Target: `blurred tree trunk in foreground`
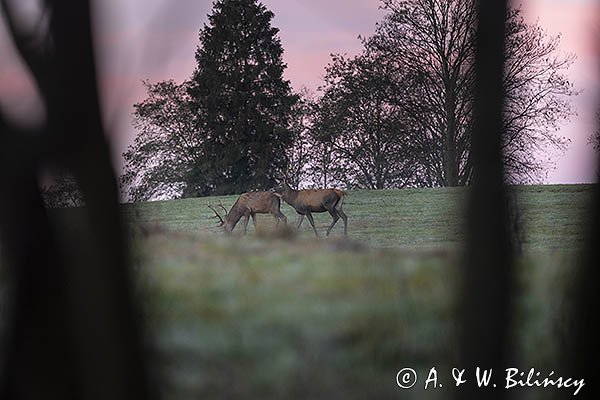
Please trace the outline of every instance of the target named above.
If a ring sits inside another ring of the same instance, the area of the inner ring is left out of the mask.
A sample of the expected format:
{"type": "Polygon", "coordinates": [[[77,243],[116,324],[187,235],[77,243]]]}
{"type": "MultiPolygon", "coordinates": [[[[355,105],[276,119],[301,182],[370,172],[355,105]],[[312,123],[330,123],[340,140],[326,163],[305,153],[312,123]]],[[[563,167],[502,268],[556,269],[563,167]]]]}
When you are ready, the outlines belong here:
{"type": "MultiPolygon", "coordinates": [[[[474,164],[474,177],[470,195],[468,225],[467,258],[464,271],[461,309],[463,320],[460,345],[462,367],[471,373],[478,367],[499,372],[507,368],[510,325],[511,296],[513,289],[513,271],[508,232],[501,148],[503,103],[503,88],[502,84],[504,53],[504,26],[507,9],[506,1],[478,1],[478,26],[475,59],[476,81],[472,153],[474,164]]],[[[505,399],[507,395],[505,388],[484,387],[480,389],[472,379],[457,389],[457,398],[478,398],[483,394],[486,399],[505,399]]]]}
{"type": "Polygon", "coordinates": [[[104,399],[153,398],[148,385],[142,354],[142,338],[138,311],[134,305],[125,241],[120,218],[116,180],[110,162],[109,148],[103,130],[98,99],[89,2],[77,0],[41,2],[40,23],[30,27],[19,11],[16,1],[2,0],[2,12],[17,50],[30,72],[45,106],[46,118],[42,126],[31,130],[12,124],[0,109],[0,177],[4,192],[0,199],[2,255],[8,268],[9,302],[6,335],[3,345],[2,379],[0,383],[0,399],[67,399],[71,398],[104,399]],[[69,224],[54,213],[50,216],[44,206],[40,192],[40,175],[50,167],[61,167],[75,178],[87,205],[81,212],[81,221],[69,224]]]}

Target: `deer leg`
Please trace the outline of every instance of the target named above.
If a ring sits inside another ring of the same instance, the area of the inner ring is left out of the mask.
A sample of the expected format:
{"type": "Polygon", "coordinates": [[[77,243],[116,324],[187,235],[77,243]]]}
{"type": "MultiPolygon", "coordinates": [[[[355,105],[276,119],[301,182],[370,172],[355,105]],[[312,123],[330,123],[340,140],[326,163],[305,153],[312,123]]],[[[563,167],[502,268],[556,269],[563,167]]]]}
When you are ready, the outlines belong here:
{"type": "Polygon", "coordinates": [[[325,235],[329,236],[331,230],[339,219],[339,217],[336,209],[334,208],[328,210],[333,219],[333,220],[327,231],[327,234],[325,235]]]}
{"type": "Polygon", "coordinates": [[[276,229],[281,221],[283,221],[285,227],[287,224],[287,219],[284,214],[280,211],[279,211],[275,213],[274,214],[276,221],[276,229]]]}
{"type": "Polygon", "coordinates": [[[287,217],[281,212],[280,211],[281,217],[282,221],[283,219],[284,225],[285,226],[287,226],[287,217]]]}
{"type": "Polygon", "coordinates": [[[334,208],[338,215],[342,218],[344,225],[344,235],[348,236],[347,235],[347,217],[342,208],[343,201],[343,197],[341,197],[336,203],[334,208]]]}
{"type": "Polygon", "coordinates": [[[347,235],[347,217],[346,215],[341,208],[336,210],[338,215],[342,218],[344,225],[344,235],[348,236],[347,235]]]}
{"type": "Polygon", "coordinates": [[[318,236],[316,228],[314,224],[314,221],[311,213],[309,212],[308,212],[305,214],[309,221],[314,231],[316,237],[317,236],[318,236]]]}
{"type": "Polygon", "coordinates": [[[248,221],[249,223],[249,217],[248,215],[244,215],[244,235],[246,235],[247,231],[248,221]]]}
{"type": "Polygon", "coordinates": [[[297,229],[300,229],[300,227],[303,221],[304,217],[304,215],[300,214],[298,216],[297,229]]]}
{"type": "Polygon", "coordinates": [[[256,215],[257,214],[252,213],[251,215],[253,223],[253,224],[255,231],[257,230],[256,215]]]}

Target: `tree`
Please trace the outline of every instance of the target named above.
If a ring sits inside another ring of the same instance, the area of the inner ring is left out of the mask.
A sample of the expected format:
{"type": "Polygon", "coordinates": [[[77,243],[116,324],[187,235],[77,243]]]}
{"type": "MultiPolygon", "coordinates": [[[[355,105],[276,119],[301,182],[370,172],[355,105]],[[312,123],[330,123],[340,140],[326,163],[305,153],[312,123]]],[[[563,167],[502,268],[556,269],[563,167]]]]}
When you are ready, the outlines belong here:
{"type": "Polygon", "coordinates": [[[548,38],[540,26],[525,24],[519,9],[509,10],[506,26],[507,34],[504,82],[505,96],[503,151],[505,171],[510,182],[539,182],[545,175],[549,167],[555,163],[551,153],[562,154],[571,140],[556,135],[561,122],[568,119],[574,112],[567,98],[578,94],[573,85],[563,73],[574,61],[575,55],[557,55],[560,43],[560,36],[548,38]]]}
{"type": "Polygon", "coordinates": [[[308,183],[310,174],[309,168],[312,158],[312,151],[314,143],[311,133],[311,128],[313,121],[313,110],[315,102],[314,95],[304,86],[297,95],[299,99],[292,108],[290,115],[290,129],[292,136],[292,144],[287,151],[287,156],[288,164],[284,175],[288,183],[297,188],[304,183],[308,183]]]}
{"type": "MultiPolygon", "coordinates": [[[[378,52],[393,62],[402,79],[410,78],[411,85],[404,88],[413,94],[406,96],[404,106],[407,118],[417,134],[411,138],[424,153],[420,156],[422,175],[428,179],[431,186],[451,186],[468,184],[472,179],[471,141],[473,96],[475,71],[473,64],[476,21],[475,2],[470,0],[382,0],[383,7],[390,12],[378,26],[376,33],[365,42],[365,47],[378,52]]],[[[508,12],[506,35],[505,104],[503,148],[504,160],[509,181],[518,182],[540,181],[545,172],[548,163],[539,160],[539,154],[565,151],[568,140],[555,134],[559,123],[573,113],[567,98],[577,93],[563,73],[573,62],[573,56],[558,56],[559,37],[548,38],[538,26],[525,24],[520,9],[513,9],[508,12]]]]}
{"type": "Polygon", "coordinates": [[[134,284],[129,262],[127,239],[118,202],[118,190],[112,165],[110,147],[103,128],[96,67],[94,31],[91,0],[50,0],[37,3],[34,8],[23,9],[23,2],[1,0],[0,6],[6,34],[36,89],[46,116],[39,124],[21,123],[6,118],[4,104],[0,105],[0,180],[4,187],[0,200],[0,245],[2,256],[2,339],[0,361],[2,367],[1,398],[35,398],[40,396],[41,382],[45,398],[89,398],[91,393],[103,393],[97,397],[118,399],[131,398],[153,399],[158,397],[146,366],[147,336],[143,330],[141,307],[137,307],[139,284],[134,284]],[[46,169],[58,166],[75,178],[88,206],[75,213],[49,213],[44,208],[40,194],[39,179],[46,169]],[[96,384],[101,375],[102,389],[96,384]]]}
{"type": "Polygon", "coordinates": [[[42,186],[41,193],[45,206],[54,208],[73,207],[79,207],[85,204],[84,198],[74,177],[64,171],[61,171],[51,177],[51,183],[42,186]]]}
{"type": "Polygon", "coordinates": [[[412,156],[418,154],[410,140],[411,134],[401,105],[405,96],[404,82],[398,81],[385,57],[366,49],[363,53],[353,58],[334,55],[332,61],[326,69],[324,93],[319,102],[315,126],[315,133],[317,140],[331,149],[333,154],[325,156],[336,158],[337,164],[333,170],[346,186],[371,189],[379,189],[405,186],[414,182],[417,173],[412,156]]]}
{"type": "Polygon", "coordinates": [[[319,132],[311,130],[308,137],[309,149],[309,161],[306,167],[307,175],[310,179],[307,183],[313,186],[322,188],[339,187],[347,187],[349,174],[348,169],[345,164],[345,160],[335,151],[332,142],[321,140],[319,137],[319,132]]]}
{"type": "Polygon", "coordinates": [[[319,132],[316,128],[318,117],[318,108],[319,102],[315,94],[304,87],[297,93],[298,99],[297,103],[293,106],[290,126],[293,137],[293,144],[288,150],[288,165],[285,175],[287,182],[294,187],[320,187],[343,186],[344,177],[347,176],[347,172],[343,166],[344,162],[335,154],[332,144],[324,141],[319,136],[319,132]]]}
{"type": "Polygon", "coordinates": [[[270,26],[274,14],[256,0],[217,0],[207,23],[200,32],[200,42],[195,55],[197,63],[189,92],[195,106],[195,112],[202,115],[202,131],[206,132],[203,142],[203,155],[196,165],[199,176],[204,177],[201,193],[231,193],[242,192],[252,189],[264,189],[272,187],[288,166],[286,154],[293,141],[293,136],[289,126],[291,110],[298,98],[292,94],[289,81],[282,78],[285,66],[282,60],[283,51],[278,35],[278,29],[270,26]]]}
{"type": "Polygon", "coordinates": [[[596,128],[594,133],[588,137],[588,144],[592,145],[594,150],[597,152],[600,152],[600,111],[599,111],[597,112],[596,113],[596,128]]]}
{"type": "Polygon", "coordinates": [[[121,187],[131,201],[151,200],[160,198],[187,197],[197,195],[202,178],[196,172],[196,168],[202,155],[202,146],[204,135],[196,129],[200,124],[200,116],[192,111],[191,99],[188,93],[189,82],[178,84],[170,80],[153,84],[144,81],[149,98],[134,105],[133,123],[138,133],[133,143],[123,155],[125,161],[124,174],[121,178],[121,187]]]}

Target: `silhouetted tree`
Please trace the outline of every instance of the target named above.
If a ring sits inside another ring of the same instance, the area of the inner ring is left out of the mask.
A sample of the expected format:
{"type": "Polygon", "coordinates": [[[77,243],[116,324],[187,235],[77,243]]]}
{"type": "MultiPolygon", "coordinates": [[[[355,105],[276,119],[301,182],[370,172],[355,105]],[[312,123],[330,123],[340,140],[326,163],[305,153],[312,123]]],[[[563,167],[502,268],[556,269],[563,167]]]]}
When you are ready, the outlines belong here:
{"type": "Polygon", "coordinates": [[[593,147],[596,152],[600,152],[600,112],[596,112],[596,129],[594,134],[590,136],[588,140],[589,142],[593,147]]]}
{"type": "Polygon", "coordinates": [[[568,97],[578,94],[564,73],[574,61],[575,55],[559,55],[560,36],[548,37],[540,26],[526,24],[519,9],[509,9],[506,23],[504,80],[503,80],[505,108],[503,118],[503,134],[502,149],[506,176],[509,181],[530,183],[539,181],[554,163],[552,153],[562,154],[570,141],[564,137],[556,135],[561,123],[574,114],[568,97]]]}
{"type": "MultiPolygon", "coordinates": [[[[426,170],[432,186],[451,186],[468,184],[472,180],[471,136],[473,121],[473,97],[475,77],[474,64],[474,43],[476,35],[476,21],[475,2],[470,0],[382,0],[384,7],[390,12],[378,26],[376,33],[364,45],[373,51],[377,51],[396,64],[396,70],[411,78],[411,85],[404,88],[414,94],[405,97],[404,108],[416,135],[410,139],[424,150],[421,167],[426,170]]],[[[548,37],[539,26],[525,24],[519,9],[510,9],[505,19],[505,67],[504,76],[505,106],[502,148],[507,180],[522,182],[538,181],[543,177],[550,160],[538,157],[543,153],[562,152],[569,141],[555,134],[559,123],[573,114],[567,97],[577,93],[563,73],[573,62],[573,57],[557,55],[560,37],[548,37]]]]}
{"type": "Polygon", "coordinates": [[[76,207],[83,206],[85,203],[82,194],[76,181],[73,176],[63,171],[62,171],[51,177],[51,183],[42,186],[41,193],[45,205],[52,208],[61,207],[76,207]]]}
{"type": "Polygon", "coordinates": [[[202,114],[202,130],[206,132],[202,147],[203,154],[196,168],[205,181],[201,183],[201,193],[232,193],[272,187],[288,166],[287,153],[294,139],[289,125],[292,107],[298,98],[292,94],[289,82],[282,77],[285,66],[282,60],[283,51],[278,35],[278,29],[270,25],[274,14],[256,0],[218,0],[214,4],[208,23],[200,31],[200,43],[196,52],[197,67],[194,72],[190,92],[198,113],[202,114]]]}
{"type": "Polygon", "coordinates": [[[314,95],[305,87],[297,94],[298,100],[292,108],[290,116],[290,130],[292,134],[292,144],[287,151],[287,155],[288,165],[284,175],[287,182],[294,187],[298,187],[303,184],[307,184],[311,180],[309,168],[312,159],[313,139],[311,135],[311,127],[313,123],[314,95]]]}
{"type": "Polygon", "coordinates": [[[138,133],[133,143],[123,155],[125,163],[124,172],[121,178],[122,191],[129,200],[138,201],[162,198],[197,196],[202,178],[194,173],[202,155],[203,132],[199,130],[201,116],[193,110],[188,90],[189,82],[178,84],[171,80],[155,83],[144,82],[149,97],[134,106],[133,123],[138,133]]]}
{"type": "Polygon", "coordinates": [[[402,187],[415,182],[417,176],[416,165],[412,157],[418,153],[411,142],[411,131],[407,125],[402,106],[405,91],[404,86],[408,84],[400,78],[395,69],[381,53],[372,52],[367,49],[361,54],[350,59],[336,54],[326,69],[324,92],[316,110],[314,134],[318,141],[330,148],[337,162],[338,176],[347,187],[357,187],[371,189],[402,187]]]}
{"type": "Polygon", "coordinates": [[[347,187],[349,174],[345,160],[335,151],[332,143],[323,141],[318,139],[318,133],[313,130],[309,135],[309,162],[306,168],[307,174],[310,178],[306,180],[305,186],[321,188],[340,187],[347,187]]]}

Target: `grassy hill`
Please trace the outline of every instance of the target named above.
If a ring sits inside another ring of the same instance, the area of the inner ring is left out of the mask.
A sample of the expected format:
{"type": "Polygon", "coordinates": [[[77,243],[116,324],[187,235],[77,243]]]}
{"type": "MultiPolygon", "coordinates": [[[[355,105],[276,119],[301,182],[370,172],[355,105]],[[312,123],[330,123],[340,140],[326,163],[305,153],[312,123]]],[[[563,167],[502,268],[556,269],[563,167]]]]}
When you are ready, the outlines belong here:
{"type": "MultiPolygon", "coordinates": [[[[341,398],[346,399],[383,398],[447,398],[451,393],[451,368],[456,366],[457,290],[460,274],[466,192],[465,188],[351,191],[343,206],[349,218],[349,240],[341,238],[342,225],[336,226],[330,237],[315,238],[306,222],[297,236],[274,234],[272,216],[261,216],[257,233],[250,223],[248,236],[241,235],[239,226],[234,236],[227,236],[217,227],[207,204],[221,201],[229,208],[237,196],[146,203],[123,206],[135,244],[135,266],[154,339],[165,399],[223,398],[341,398]],[[396,373],[405,366],[417,370],[421,379],[413,390],[403,391],[396,384],[396,373]],[[440,381],[448,383],[445,389],[423,391],[424,380],[433,365],[439,370],[440,381]]],[[[593,185],[516,187],[525,236],[523,255],[518,258],[517,306],[514,311],[515,358],[523,368],[559,372],[562,364],[557,352],[566,329],[564,323],[570,299],[567,294],[582,244],[593,185]]],[[[315,217],[322,236],[331,219],[326,213],[315,217]]],[[[529,391],[529,398],[550,399],[551,389],[529,391]]],[[[286,205],[283,210],[292,225],[296,219],[293,210],[286,205]]],[[[573,394],[558,390],[558,398],[573,394]]]]}
{"type": "MultiPolygon", "coordinates": [[[[343,239],[341,221],[329,237],[322,237],[331,219],[326,213],[314,216],[321,236],[316,239],[306,221],[298,234],[274,232],[272,216],[260,216],[257,232],[250,223],[248,235],[242,236],[239,228],[229,237],[217,226],[206,204],[222,202],[229,208],[237,196],[129,204],[122,207],[133,245],[132,254],[136,280],[151,337],[153,371],[165,399],[236,398],[443,399],[452,395],[451,369],[457,366],[457,290],[461,274],[466,188],[351,191],[343,204],[350,221],[348,240],[343,239]],[[416,369],[420,379],[412,390],[402,390],[396,384],[396,373],[405,366],[416,369]],[[424,390],[425,379],[434,365],[444,388],[424,390]]],[[[514,363],[507,367],[535,368],[545,376],[553,369],[559,376],[564,365],[558,353],[567,328],[570,287],[583,241],[588,212],[586,206],[595,189],[589,185],[516,187],[524,234],[524,251],[517,261],[517,302],[513,313],[514,363]]],[[[552,389],[530,389],[527,399],[551,399],[552,389]]],[[[292,226],[296,218],[292,209],[286,205],[282,208],[292,226]]],[[[557,389],[556,399],[573,396],[569,389],[557,389]]]]}
{"type": "MultiPolygon", "coordinates": [[[[466,188],[437,188],[372,191],[350,191],[344,202],[344,208],[349,217],[349,239],[370,247],[381,248],[455,248],[462,244],[464,216],[467,198],[466,188]]],[[[577,249],[582,245],[583,233],[581,227],[588,219],[586,206],[594,189],[594,185],[554,185],[550,186],[520,186],[512,188],[517,192],[523,227],[525,234],[524,247],[531,249],[577,249]]],[[[228,209],[234,203],[237,196],[216,197],[142,203],[124,206],[125,217],[132,223],[160,226],[166,229],[193,234],[222,235],[207,204],[216,205],[220,200],[228,209]]],[[[332,219],[328,213],[314,214],[319,233],[323,236],[332,219]]],[[[295,226],[296,212],[289,206],[283,203],[282,210],[291,226],[295,226]]],[[[274,225],[271,215],[259,215],[259,227],[267,231],[274,225]]],[[[299,238],[310,238],[314,236],[306,220],[300,230],[299,238]]],[[[343,226],[340,220],[330,235],[334,237],[341,234],[343,226]]],[[[252,236],[253,227],[250,222],[249,231],[252,236]]],[[[238,225],[236,232],[241,232],[242,228],[238,225]]]]}

